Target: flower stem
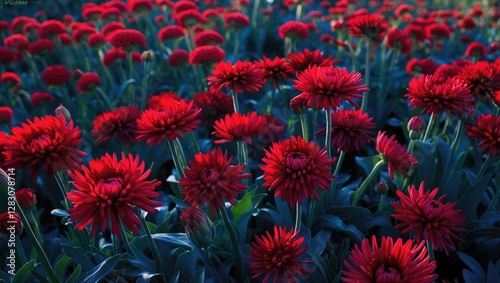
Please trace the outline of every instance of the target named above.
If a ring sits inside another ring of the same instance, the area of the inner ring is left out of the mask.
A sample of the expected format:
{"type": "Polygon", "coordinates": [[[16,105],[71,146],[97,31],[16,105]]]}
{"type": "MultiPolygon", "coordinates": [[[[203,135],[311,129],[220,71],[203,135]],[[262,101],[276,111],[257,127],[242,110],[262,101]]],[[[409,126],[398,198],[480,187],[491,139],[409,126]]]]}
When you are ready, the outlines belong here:
{"type": "Polygon", "coordinates": [[[237,268],[239,277],[241,280],[244,274],[243,267],[242,255],[240,249],[239,242],[237,238],[236,233],[232,225],[231,224],[227,213],[225,207],[219,207],[219,211],[225,227],[229,234],[233,249],[236,255],[237,262],[239,266],[239,268],[237,268]]]}
{"type": "Polygon", "coordinates": [[[43,249],[40,243],[37,239],[35,234],[32,229],[29,222],[17,201],[15,202],[16,210],[20,216],[23,223],[26,231],[33,245],[34,249],[35,249],[46,272],[48,277],[48,281],[51,283],[56,283],[60,281],[55,274],[46,254],[43,249]]]}
{"type": "Polygon", "coordinates": [[[427,240],[426,242],[427,250],[428,248],[428,253],[430,258],[430,262],[434,261],[434,253],[433,246],[431,242],[427,240]]]}
{"type": "Polygon", "coordinates": [[[120,224],[119,224],[121,231],[123,242],[125,246],[127,252],[133,254],[131,249],[129,240],[127,236],[127,234],[125,230],[124,225],[121,219],[120,220],[120,224]]]}
{"type": "Polygon", "coordinates": [[[147,92],[147,79],[149,63],[150,62],[146,61],[144,67],[143,79],[142,83],[142,87],[141,108],[139,109],[145,109],[146,104],[147,92]]]}
{"type": "Polygon", "coordinates": [[[296,216],[294,230],[294,234],[298,232],[300,230],[301,226],[302,209],[302,205],[297,202],[296,205],[296,216]]]}
{"type": "Polygon", "coordinates": [[[390,69],[389,80],[388,84],[384,87],[385,91],[382,94],[380,98],[378,100],[382,102],[386,100],[385,99],[392,87],[394,76],[394,72],[398,54],[398,50],[396,49],[394,49],[391,60],[390,65],[390,69]]]}
{"type": "Polygon", "coordinates": [[[378,173],[381,167],[381,166],[385,164],[385,161],[382,159],[376,163],[374,167],[370,173],[360,186],[354,193],[353,201],[352,202],[352,206],[356,206],[358,204],[359,200],[364,193],[369,184],[371,183],[373,179],[378,173]]]}
{"type": "Polygon", "coordinates": [[[480,169],[477,175],[475,183],[477,183],[477,182],[484,174],[489,165],[491,158],[491,157],[489,154],[486,158],[486,159],[480,169]]]}
{"type": "Polygon", "coordinates": [[[146,233],[147,238],[149,246],[155,262],[156,271],[161,273],[163,274],[167,274],[165,270],[163,270],[163,266],[164,266],[156,245],[152,237],[151,232],[144,217],[141,216],[140,219],[143,226],[143,228],[146,233]]]}
{"type": "Polygon", "coordinates": [[[331,158],[332,158],[331,149],[331,136],[332,126],[331,109],[327,109],[326,112],[326,129],[325,146],[327,150],[328,157],[331,158]]]}
{"type": "Polygon", "coordinates": [[[302,135],[303,139],[307,142],[309,142],[309,135],[308,124],[308,120],[307,113],[305,113],[299,115],[301,125],[302,135]]]}
{"type": "Polygon", "coordinates": [[[202,249],[210,267],[216,278],[216,282],[224,282],[220,277],[211,259],[211,255],[210,252],[209,247],[207,248],[202,248],[202,249]]]}
{"type": "Polygon", "coordinates": [[[422,140],[423,141],[425,142],[428,138],[431,131],[434,125],[434,123],[437,117],[437,115],[431,114],[427,127],[426,131],[422,140]]]}
{"type": "MultiPolygon", "coordinates": [[[[369,88],[370,76],[370,57],[371,41],[368,37],[366,43],[366,48],[365,67],[365,83],[367,88],[369,88]]],[[[369,95],[369,91],[365,92],[363,97],[362,100],[361,108],[362,112],[366,112],[368,96],[369,95]]]]}
{"type": "Polygon", "coordinates": [[[232,95],[234,111],[235,113],[239,113],[238,97],[236,91],[235,87],[233,85],[232,91],[232,95]]]}
{"type": "Polygon", "coordinates": [[[32,228],[34,231],[38,241],[41,243],[43,243],[43,238],[40,231],[37,220],[34,216],[33,213],[33,208],[27,210],[27,218],[32,226],[32,228]]]}
{"type": "Polygon", "coordinates": [[[302,4],[298,4],[296,10],[296,21],[300,21],[302,13],[302,4]]]}
{"type": "Polygon", "coordinates": [[[184,174],[182,165],[181,165],[179,156],[176,150],[176,148],[173,142],[173,141],[168,140],[168,142],[172,157],[173,160],[179,176],[180,178],[184,178],[185,176],[184,174]]]}
{"type": "Polygon", "coordinates": [[[378,207],[377,210],[377,212],[383,209],[384,205],[385,205],[385,201],[387,193],[382,193],[384,194],[381,194],[378,207]]]}
{"type": "Polygon", "coordinates": [[[236,54],[237,55],[240,43],[239,36],[239,29],[236,29],[234,33],[234,40],[235,44],[234,42],[233,58],[237,59],[236,58],[236,54]]]}
{"type": "MultiPolygon", "coordinates": [[[[129,70],[128,78],[131,79],[133,79],[133,65],[132,52],[128,52],[127,54],[128,58],[129,70]]],[[[133,83],[131,83],[130,86],[129,101],[132,103],[135,99],[135,87],[133,83]]]]}
{"type": "Polygon", "coordinates": [[[101,96],[111,111],[112,109],[113,111],[114,107],[113,103],[111,103],[107,95],[100,87],[96,87],[95,89],[97,93],[101,96]]]}
{"type": "Polygon", "coordinates": [[[459,143],[460,138],[462,134],[463,129],[462,124],[463,122],[461,118],[457,123],[455,130],[454,138],[451,144],[450,151],[451,152],[450,157],[454,155],[455,153],[455,149],[459,143]]]}

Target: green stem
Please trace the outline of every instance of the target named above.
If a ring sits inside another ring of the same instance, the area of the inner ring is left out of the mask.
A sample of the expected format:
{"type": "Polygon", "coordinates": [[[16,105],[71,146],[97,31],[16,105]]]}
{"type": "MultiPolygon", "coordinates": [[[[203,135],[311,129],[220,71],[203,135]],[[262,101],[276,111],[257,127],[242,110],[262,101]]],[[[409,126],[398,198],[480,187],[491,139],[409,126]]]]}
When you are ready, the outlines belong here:
{"type": "Polygon", "coordinates": [[[307,226],[309,229],[312,225],[315,218],[316,213],[315,212],[317,200],[314,198],[310,198],[310,204],[309,211],[307,219],[307,226]]]}
{"type": "Polygon", "coordinates": [[[381,97],[380,97],[379,101],[383,102],[387,96],[387,95],[390,91],[391,90],[394,78],[394,72],[398,54],[398,50],[396,49],[394,49],[391,59],[390,66],[389,82],[388,83],[385,87],[385,91],[383,92],[381,97]]]}
{"type": "Polygon", "coordinates": [[[191,132],[188,132],[189,137],[190,137],[194,148],[194,152],[200,152],[200,148],[198,142],[198,141],[193,132],[194,131],[189,131],[191,132]]]}
{"type": "Polygon", "coordinates": [[[386,162],[382,159],[376,163],[374,167],[370,173],[360,186],[354,193],[353,201],[352,202],[352,206],[356,206],[358,204],[359,200],[364,193],[369,184],[371,183],[373,179],[378,173],[380,169],[385,163],[386,162]]]}
{"type": "Polygon", "coordinates": [[[152,237],[151,232],[144,217],[141,216],[140,219],[143,226],[144,231],[146,232],[147,240],[155,262],[156,272],[162,272],[162,274],[167,274],[165,270],[163,268],[163,264],[162,259],[158,251],[158,249],[152,237]]]}
{"type": "Polygon", "coordinates": [[[459,143],[460,138],[462,134],[463,129],[462,125],[463,121],[461,118],[457,123],[455,130],[454,138],[451,144],[450,150],[451,152],[450,157],[454,155],[455,153],[455,149],[456,147],[459,143]]]}
{"type": "Polygon", "coordinates": [[[302,4],[298,4],[296,10],[296,21],[300,21],[302,13],[302,4]]]}
{"type": "Polygon", "coordinates": [[[41,243],[43,243],[43,238],[40,231],[37,220],[34,216],[33,213],[33,208],[27,210],[27,217],[31,224],[36,236],[38,241],[41,243]]]}
{"type": "Polygon", "coordinates": [[[383,209],[384,205],[385,205],[385,201],[387,193],[382,193],[384,194],[381,194],[378,207],[377,210],[377,212],[383,209]]]}
{"type": "Polygon", "coordinates": [[[200,76],[198,72],[197,65],[195,65],[193,64],[192,66],[194,74],[195,74],[196,82],[196,89],[198,92],[201,91],[202,87],[201,86],[201,80],[200,76]]]}
{"type": "Polygon", "coordinates": [[[302,205],[297,202],[296,205],[296,216],[294,230],[294,234],[299,232],[300,231],[301,225],[302,209],[302,205]]]}
{"type": "MultiPolygon", "coordinates": [[[[129,70],[128,78],[131,79],[133,79],[133,65],[132,52],[128,52],[127,54],[128,58],[129,70]]],[[[133,83],[131,83],[129,87],[130,87],[129,98],[130,103],[134,103],[133,102],[135,99],[135,87],[133,83]]]]}
{"type": "Polygon", "coordinates": [[[225,207],[219,207],[219,211],[225,227],[229,234],[233,249],[236,255],[237,262],[239,266],[237,267],[239,278],[242,279],[244,274],[242,256],[238,239],[232,225],[231,224],[227,213],[225,207]]]}
{"type": "Polygon", "coordinates": [[[487,155],[486,159],[482,165],[477,175],[475,183],[483,176],[486,171],[487,167],[488,168],[491,158],[491,156],[489,155],[487,155]]]}
{"type": "Polygon", "coordinates": [[[426,244],[428,251],[430,259],[430,262],[434,261],[434,253],[433,246],[431,242],[427,240],[426,243],[426,244]]]}
{"type": "Polygon", "coordinates": [[[236,29],[234,33],[234,40],[235,44],[234,42],[233,58],[237,59],[236,58],[236,54],[237,55],[240,43],[239,36],[239,29],[236,29]]]}
{"type": "Polygon", "coordinates": [[[126,249],[126,251],[130,253],[131,254],[133,254],[130,245],[129,239],[128,239],[126,231],[123,223],[120,218],[120,222],[119,224],[121,231],[122,236],[121,239],[122,239],[126,249]]]}
{"type": "MultiPolygon", "coordinates": [[[[370,82],[370,57],[371,41],[368,37],[366,40],[366,48],[365,67],[365,83],[367,88],[370,88],[369,84],[370,82]]],[[[365,92],[363,97],[362,100],[361,108],[362,112],[366,112],[368,96],[369,95],[369,91],[365,92]]]]}
{"type": "Polygon", "coordinates": [[[183,150],[182,147],[178,138],[177,138],[173,141],[177,153],[180,159],[180,163],[183,169],[184,168],[187,166],[186,158],[183,150]]]}
{"type": "Polygon", "coordinates": [[[331,158],[332,158],[331,147],[331,140],[332,126],[331,109],[327,109],[326,112],[326,129],[325,146],[327,150],[328,157],[331,158]]]}
{"type": "Polygon", "coordinates": [[[209,248],[202,248],[203,251],[206,258],[207,258],[209,265],[217,280],[216,282],[224,282],[220,277],[211,259],[210,251],[209,248]]]}
{"type": "Polygon", "coordinates": [[[40,258],[41,263],[45,270],[48,277],[49,283],[56,283],[60,282],[55,274],[46,254],[43,249],[31,227],[29,222],[20,206],[16,200],[15,207],[16,205],[16,210],[20,216],[22,221],[24,225],[25,230],[33,245],[33,246],[40,258]]]}
{"type": "Polygon", "coordinates": [[[437,115],[431,114],[427,127],[426,131],[422,140],[423,141],[425,142],[428,138],[431,131],[434,125],[434,123],[437,117],[437,115]]]}
{"type": "Polygon", "coordinates": [[[172,155],[172,158],[176,167],[180,178],[184,178],[185,176],[184,171],[183,173],[183,168],[180,162],[179,156],[176,150],[176,148],[173,142],[173,141],[168,140],[169,147],[172,155]]]}
{"type": "MultiPolygon", "coordinates": [[[[410,169],[408,172],[408,177],[405,177],[400,188],[400,190],[401,190],[406,193],[407,190],[407,186],[411,178],[414,171],[414,169],[410,169]]],[[[411,139],[409,144],[408,146],[408,150],[413,153],[413,148],[416,141],[412,139],[411,139]]]]}
{"type": "Polygon", "coordinates": [[[107,95],[100,87],[96,87],[95,89],[96,91],[102,98],[105,102],[111,111],[112,109],[113,111],[114,107],[113,103],[111,103],[107,95]]]}
{"type": "Polygon", "coordinates": [[[234,111],[235,113],[239,113],[238,97],[236,91],[235,87],[233,85],[232,91],[233,105],[234,111]]]}
{"type": "Polygon", "coordinates": [[[309,142],[309,135],[308,124],[308,120],[307,113],[305,113],[299,115],[301,125],[302,135],[303,139],[307,142],[309,142]]]}
{"type": "Polygon", "coordinates": [[[142,84],[142,89],[141,104],[141,108],[139,109],[145,109],[146,104],[147,92],[147,79],[149,63],[150,62],[146,61],[144,67],[143,79],[142,84]]]}
{"type": "Polygon", "coordinates": [[[446,120],[445,118],[445,123],[441,132],[441,134],[444,134],[442,135],[446,134],[446,131],[448,126],[450,122],[450,116],[447,115],[446,120]]]}
{"type": "Polygon", "coordinates": [[[65,203],[65,208],[70,208],[69,203],[67,199],[66,193],[69,191],[65,185],[63,178],[61,174],[61,171],[59,171],[55,173],[54,176],[59,188],[60,188],[63,197],[64,205],[65,203]]]}

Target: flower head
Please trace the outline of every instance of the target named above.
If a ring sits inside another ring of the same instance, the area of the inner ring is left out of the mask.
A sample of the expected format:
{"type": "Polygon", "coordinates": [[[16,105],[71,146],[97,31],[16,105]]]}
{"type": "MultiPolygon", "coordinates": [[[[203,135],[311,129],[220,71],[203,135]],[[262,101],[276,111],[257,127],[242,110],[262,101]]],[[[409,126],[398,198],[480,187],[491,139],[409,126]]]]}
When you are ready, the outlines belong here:
{"type": "Polygon", "coordinates": [[[380,247],[377,243],[376,237],[372,235],[372,241],[371,246],[368,239],[364,239],[359,247],[357,244],[351,253],[348,260],[343,261],[347,270],[342,272],[342,281],[348,283],[394,282],[417,283],[430,283],[437,279],[438,275],[434,273],[436,266],[436,262],[431,260],[424,242],[409,240],[403,244],[403,240],[399,238],[394,242],[392,238],[383,236],[380,247]]]}
{"type": "Polygon", "coordinates": [[[176,92],[170,91],[166,91],[154,95],[149,98],[148,99],[146,106],[147,109],[152,109],[159,110],[165,107],[168,107],[171,102],[171,99],[178,101],[181,99],[176,92]]]}
{"type": "Polygon", "coordinates": [[[442,112],[446,113],[447,115],[468,116],[473,112],[474,102],[474,97],[471,93],[468,86],[461,80],[456,78],[446,79],[448,80],[435,76],[423,75],[417,78],[413,78],[409,83],[408,90],[409,93],[404,96],[410,100],[409,105],[414,108],[422,108],[422,112],[425,113],[435,115],[442,112]]]}
{"type": "Polygon", "coordinates": [[[41,75],[41,80],[48,86],[57,86],[62,85],[68,81],[72,76],[72,72],[69,71],[66,66],[62,65],[51,65],[53,66],[48,66],[43,72],[41,75]]]}
{"type": "Polygon", "coordinates": [[[314,66],[297,75],[297,79],[294,86],[297,90],[302,91],[301,95],[308,100],[307,106],[310,108],[314,106],[318,109],[336,109],[340,107],[342,103],[342,99],[356,106],[358,105],[352,100],[363,96],[359,93],[369,91],[365,84],[361,85],[361,74],[352,72],[350,73],[345,69],[340,69],[332,66],[328,67],[322,67],[314,66]]]}
{"type": "Polygon", "coordinates": [[[159,146],[166,137],[170,141],[172,141],[178,137],[184,138],[184,135],[180,132],[189,132],[197,128],[200,121],[198,118],[201,109],[193,108],[193,103],[192,101],[188,103],[183,99],[177,100],[171,98],[171,102],[160,109],[148,109],[143,112],[137,122],[137,133],[136,140],[139,141],[147,140],[147,144],[151,146],[156,142],[159,146]]]}
{"type": "Polygon", "coordinates": [[[32,55],[46,56],[51,53],[55,50],[55,47],[51,40],[45,39],[41,39],[32,43],[28,48],[28,52],[32,55]]]}
{"type": "Polygon", "coordinates": [[[77,167],[81,161],[80,157],[86,157],[86,153],[76,148],[82,141],[81,134],[81,130],[73,125],[73,121],[67,122],[63,116],[56,117],[48,115],[44,117],[35,117],[33,121],[29,120],[20,127],[16,127],[12,128],[12,133],[5,147],[6,162],[5,166],[18,168],[29,167],[29,172],[32,177],[34,182],[37,178],[39,168],[48,171],[50,178],[59,170],[64,170],[77,167]]]}
{"type": "Polygon", "coordinates": [[[189,56],[189,63],[193,65],[202,64],[208,64],[217,63],[223,60],[225,56],[225,53],[223,49],[217,46],[209,45],[204,46],[200,46],[193,49],[189,56]]]}
{"type": "Polygon", "coordinates": [[[465,55],[469,57],[481,58],[485,56],[487,52],[486,47],[480,42],[474,42],[470,43],[465,52],[465,55]]]}
{"type": "Polygon", "coordinates": [[[467,136],[480,139],[479,145],[481,148],[481,152],[484,153],[488,152],[490,156],[496,155],[500,155],[500,117],[492,114],[482,114],[474,119],[476,120],[477,126],[475,126],[468,124],[465,125],[467,132],[466,131],[467,136]]]}
{"type": "Polygon", "coordinates": [[[164,41],[168,40],[181,38],[184,37],[184,31],[181,26],[174,25],[170,25],[172,26],[167,26],[159,30],[158,34],[158,38],[160,41],[164,41]]]}
{"type": "Polygon", "coordinates": [[[66,32],[66,29],[63,23],[59,21],[55,20],[47,20],[41,24],[37,31],[39,38],[46,38],[66,32]]]}
{"type": "MultiPolygon", "coordinates": [[[[331,145],[332,148],[337,148],[338,152],[343,151],[348,152],[357,151],[366,143],[373,139],[370,136],[372,131],[375,126],[373,122],[373,118],[369,117],[367,113],[364,113],[360,110],[349,110],[344,109],[335,111],[331,114],[332,120],[331,145]]],[[[323,136],[326,132],[326,127],[316,132],[316,136],[323,136]]]]}
{"type": "Polygon", "coordinates": [[[47,103],[52,101],[55,99],[53,95],[47,92],[36,92],[32,94],[30,98],[31,102],[31,105],[35,107],[38,107],[43,105],[43,103],[47,103]]]}
{"type": "Polygon", "coordinates": [[[76,85],[77,89],[80,93],[85,93],[94,90],[95,88],[100,86],[101,82],[100,76],[96,73],[92,72],[89,72],[84,74],[78,79],[77,86],[76,85]]]}
{"type": "Polygon", "coordinates": [[[221,148],[218,148],[206,153],[198,153],[194,156],[194,160],[190,161],[188,167],[184,168],[185,177],[180,179],[179,184],[184,187],[182,192],[185,196],[185,200],[192,206],[209,203],[212,213],[216,216],[216,208],[225,209],[224,198],[234,206],[236,202],[237,193],[248,189],[245,185],[239,182],[240,180],[251,177],[251,174],[242,174],[247,165],[231,165],[232,157],[228,158],[226,151],[223,155],[221,148]]]}
{"type": "Polygon", "coordinates": [[[277,56],[273,59],[268,58],[265,56],[262,57],[264,58],[254,63],[266,72],[264,76],[267,81],[271,80],[275,88],[279,84],[280,80],[286,80],[290,78],[294,73],[293,69],[288,66],[285,58],[281,58],[277,56]]]}
{"type": "Polygon", "coordinates": [[[309,49],[305,49],[303,52],[291,53],[288,54],[287,57],[289,59],[288,66],[291,70],[290,72],[294,72],[297,73],[301,72],[311,66],[315,66],[324,67],[331,66],[341,60],[333,60],[331,55],[325,58],[322,51],[318,50],[310,51],[309,49]]]}
{"type": "Polygon", "coordinates": [[[96,142],[99,143],[105,142],[115,136],[118,141],[122,141],[126,144],[131,144],[135,142],[136,131],[137,127],[137,120],[140,115],[139,108],[136,106],[125,106],[121,107],[117,107],[111,111],[105,112],[96,117],[96,118],[93,122],[92,136],[96,137],[96,142]]]}
{"type": "Polygon", "coordinates": [[[17,52],[22,51],[28,48],[29,46],[29,40],[25,35],[21,34],[13,34],[13,35],[6,37],[3,41],[6,47],[10,48],[12,51],[17,52]]]}
{"type": "Polygon", "coordinates": [[[447,195],[443,195],[436,200],[435,197],[438,192],[438,187],[431,191],[429,190],[425,191],[424,186],[424,182],[421,182],[418,192],[414,185],[408,186],[408,197],[401,191],[395,191],[401,202],[402,203],[393,202],[391,203],[397,213],[390,215],[394,218],[402,222],[394,227],[397,228],[405,228],[400,232],[407,233],[414,231],[416,241],[419,242],[422,238],[432,243],[434,249],[445,251],[447,255],[449,250],[456,250],[451,239],[462,240],[453,233],[466,231],[466,229],[458,228],[464,221],[465,217],[460,215],[460,210],[454,210],[456,203],[441,203],[447,195]]]}
{"type": "Polygon", "coordinates": [[[205,30],[196,35],[194,41],[196,47],[204,46],[209,45],[216,45],[223,44],[224,42],[224,37],[219,33],[215,31],[211,30],[205,30]]]}
{"type": "Polygon", "coordinates": [[[14,113],[12,109],[8,106],[0,106],[0,123],[9,123],[13,118],[14,113]]]}
{"type": "Polygon", "coordinates": [[[144,47],[146,46],[146,39],[143,33],[139,31],[131,29],[125,29],[121,30],[117,30],[113,32],[110,36],[109,41],[114,48],[124,48],[126,51],[130,51],[137,46],[144,47]]]}
{"type": "Polygon", "coordinates": [[[462,80],[470,87],[470,91],[479,99],[489,101],[488,96],[491,96],[495,91],[500,90],[500,65],[496,66],[492,63],[485,61],[479,61],[473,64],[468,64],[464,66],[461,71],[457,76],[458,78],[462,80]]]}
{"type": "Polygon", "coordinates": [[[251,62],[237,61],[234,65],[230,62],[215,63],[215,68],[212,72],[212,76],[207,77],[208,84],[211,85],[211,90],[218,91],[223,87],[229,90],[239,93],[243,91],[254,92],[258,91],[263,85],[265,81],[264,76],[265,72],[260,68],[251,62]]]}
{"type": "Polygon", "coordinates": [[[421,59],[411,58],[407,63],[406,68],[406,72],[409,74],[416,74],[431,75],[435,73],[435,72],[439,67],[439,66],[435,61],[428,59],[421,59]]]}
{"type": "Polygon", "coordinates": [[[223,118],[226,114],[230,114],[234,113],[232,97],[222,92],[199,92],[193,97],[194,105],[198,108],[202,109],[200,116],[202,124],[210,131],[212,131],[216,121],[223,118]]]}
{"type": "Polygon", "coordinates": [[[310,271],[305,265],[312,261],[300,258],[306,253],[307,247],[304,243],[305,238],[300,236],[298,232],[292,230],[288,231],[285,227],[281,227],[275,226],[273,236],[267,230],[265,235],[255,237],[255,242],[251,243],[250,255],[246,257],[251,260],[250,269],[253,275],[252,279],[265,275],[264,279],[260,282],[268,283],[269,282],[299,282],[301,277],[307,275],[310,271]]]}
{"type": "Polygon", "coordinates": [[[115,154],[111,155],[107,154],[98,159],[94,159],[89,162],[88,166],[82,165],[79,169],[68,172],[75,189],[67,194],[68,200],[72,202],[73,207],[68,209],[71,219],[76,222],[75,228],[81,230],[91,224],[90,234],[92,238],[98,229],[105,231],[109,220],[112,233],[122,237],[120,225],[123,225],[138,236],[141,224],[138,213],[132,208],[137,207],[145,211],[152,213],[157,211],[153,207],[162,205],[162,203],[152,200],[159,195],[154,190],[161,182],[157,180],[146,180],[150,174],[151,170],[145,170],[145,163],[139,161],[138,157],[133,158],[132,154],[126,155],[122,153],[121,160],[118,160],[115,154]]]}
{"type": "Polygon", "coordinates": [[[242,28],[249,25],[250,23],[249,19],[245,14],[238,12],[229,12],[231,13],[226,13],[224,16],[224,27],[227,29],[237,29],[242,28]]]}
{"type": "Polygon", "coordinates": [[[275,197],[281,196],[281,199],[288,202],[292,207],[297,203],[302,204],[303,200],[312,196],[319,199],[316,187],[322,190],[328,190],[330,182],[335,178],[330,174],[331,166],[335,161],[329,158],[325,148],[320,149],[318,145],[313,142],[308,143],[301,137],[292,136],[291,138],[277,143],[273,143],[269,150],[264,150],[265,156],[262,160],[264,164],[260,166],[264,173],[264,178],[265,182],[262,186],[276,190],[275,197]]]}
{"type": "Polygon", "coordinates": [[[286,37],[294,39],[306,39],[310,37],[309,31],[307,25],[301,22],[297,21],[289,21],[281,25],[278,29],[278,33],[279,37],[283,39],[286,37]]]}
{"type": "Polygon", "coordinates": [[[167,60],[170,67],[177,67],[187,63],[189,59],[189,53],[186,51],[182,49],[177,49],[171,53],[167,60]]]}
{"type": "Polygon", "coordinates": [[[121,48],[112,48],[105,53],[102,59],[104,66],[109,66],[119,60],[121,60],[121,62],[125,61],[127,58],[127,53],[121,48]]]}
{"type": "Polygon", "coordinates": [[[385,132],[379,132],[376,141],[376,150],[388,164],[388,172],[391,178],[394,178],[394,171],[396,171],[407,177],[408,177],[408,170],[416,168],[418,162],[416,158],[412,156],[410,151],[409,151],[395,140],[395,136],[388,137],[385,132]]]}
{"type": "Polygon", "coordinates": [[[216,130],[212,134],[219,138],[213,143],[220,144],[230,142],[237,140],[242,140],[249,144],[252,144],[252,137],[257,137],[265,124],[266,124],[266,117],[260,116],[255,112],[251,112],[247,114],[236,113],[228,114],[222,119],[215,121],[214,129],[216,130]]]}
{"type": "Polygon", "coordinates": [[[366,37],[371,40],[377,41],[381,41],[385,35],[389,27],[389,25],[387,21],[384,17],[377,13],[378,14],[373,14],[361,15],[354,17],[348,20],[348,25],[349,33],[354,37],[366,37]]]}
{"type": "Polygon", "coordinates": [[[33,208],[36,204],[37,200],[36,196],[31,189],[27,188],[23,188],[23,189],[18,190],[15,195],[16,195],[16,199],[19,205],[22,209],[29,209],[33,208]]]}
{"type": "Polygon", "coordinates": [[[197,207],[191,206],[180,213],[180,218],[185,228],[186,233],[188,237],[195,246],[201,248],[206,248],[210,246],[212,242],[215,235],[215,227],[213,223],[203,211],[197,207]]]}
{"type": "Polygon", "coordinates": [[[5,72],[0,75],[0,82],[1,84],[6,86],[7,87],[15,86],[19,86],[21,82],[21,81],[19,77],[16,73],[12,72],[5,72]]]}

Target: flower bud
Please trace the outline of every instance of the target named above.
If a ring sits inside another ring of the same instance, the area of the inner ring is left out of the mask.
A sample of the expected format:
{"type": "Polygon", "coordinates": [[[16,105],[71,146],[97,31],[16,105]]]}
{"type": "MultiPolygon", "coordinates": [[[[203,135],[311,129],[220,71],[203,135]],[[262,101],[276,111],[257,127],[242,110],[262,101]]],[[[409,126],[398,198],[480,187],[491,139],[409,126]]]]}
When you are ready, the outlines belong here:
{"type": "Polygon", "coordinates": [[[154,52],[151,50],[146,50],[148,51],[144,51],[141,56],[142,60],[142,61],[149,62],[153,61],[154,59],[154,52]]]}
{"type": "Polygon", "coordinates": [[[55,109],[55,112],[56,116],[62,116],[67,119],[65,120],[69,120],[71,119],[71,115],[70,112],[63,106],[61,105],[55,109]]]}
{"type": "Polygon", "coordinates": [[[73,78],[77,80],[82,77],[84,73],[83,71],[79,69],[75,69],[73,72],[73,78]]]}
{"type": "Polygon", "coordinates": [[[24,188],[16,192],[16,199],[19,205],[22,209],[31,209],[35,206],[37,202],[36,195],[28,188],[24,188]]]}
{"type": "Polygon", "coordinates": [[[290,107],[292,111],[293,112],[297,115],[305,114],[307,111],[308,110],[307,105],[307,100],[303,97],[299,95],[290,100],[290,107]]]}
{"type": "Polygon", "coordinates": [[[409,121],[407,125],[407,128],[409,132],[410,139],[419,139],[424,129],[425,125],[424,119],[422,117],[418,116],[413,116],[409,121]]]}
{"type": "Polygon", "coordinates": [[[377,192],[381,193],[379,194],[383,194],[387,193],[388,189],[388,186],[386,182],[384,181],[380,181],[377,186],[377,192]]]}
{"type": "Polygon", "coordinates": [[[200,209],[196,207],[190,207],[183,211],[180,216],[182,222],[185,228],[186,233],[188,237],[194,245],[200,248],[205,248],[210,246],[214,237],[215,233],[215,227],[211,221],[205,213],[200,209]]]}
{"type": "Polygon", "coordinates": [[[16,212],[5,212],[1,214],[0,215],[0,233],[2,233],[8,236],[14,234],[18,235],[22,232],[23,226],[22,222],[18,213],[16,212]]]}

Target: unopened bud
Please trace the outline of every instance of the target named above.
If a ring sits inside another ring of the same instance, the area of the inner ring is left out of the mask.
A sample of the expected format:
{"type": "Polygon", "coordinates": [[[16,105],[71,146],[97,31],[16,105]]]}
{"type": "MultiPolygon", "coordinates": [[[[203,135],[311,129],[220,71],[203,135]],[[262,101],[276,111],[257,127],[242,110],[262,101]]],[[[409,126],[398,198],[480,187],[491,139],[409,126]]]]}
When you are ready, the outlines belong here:
{"type": "Polygon", "coordinates": [[[306,99],[300,95],[298,95],[290,100],[290,107],[292,111],[293,112],[298,115],[306,113],[308,109],[307,106],[307,99],[306,99]]]}
{"type": "Polygon", "coordinates": [[[146,50],[148,51],[144,51],[141,56],[142,60],[146,62],[150,62],[154,60],[154,52],[151,50],[146,50]]]}
{"type": "Polygon", "coordinates": [[[388,186],[386,182],[382,181],[380,181],[377,186],[377,192],[380,192],[378,193],[383,194],[387,193],[388,189],[388,186]]]}
{"type": "Polygon", "coordinates": [[[418,139],[420,138],[425,126],[425,122],[423,118],[419,116],[413,116],[409,121],[407,125],[407,129],[409,132],[410,139],[415,140],[413,139],[418,139]]]}
{"type": "Polygon", "coordinates": [[[71,119],[71,115],[69,111],[63,106],[61,105],[55,109],[55,112],[56,116],[63,116],[66,120],[70,120],[71,119]]]}
{"type": "Polygon", "coordinates": [[[37,201],[36,195],[28,188],[24,188],[16,192],[16,198],[19,205],[22,209],[30,209],[34,207],[36,205],[37,201]]]}
{"type": "Polygon", "coordinates": [[[188,237],[194,245],[200,248],[205,248],[209,247],[212,243],[215,233],[215,226],[205,213],[200,209],[196,207],[190,207],[183,211],[180,216],[182,222],[185,228],[186,233],[188,237]]]}
{"type": "Polygon", "coordinates": [[[5,212],[1,214],[0,215],[0,233],[7,235],[15,234],[18,235],[22,232],[23,226],[21,219],[18,213],[9,211],[10,212],[5,212]]]}
{"type": "Polygon", "coordinates": [[[82,77],[84,73],[83,71],[79,69],[75,69],[73,72],[73,78],[77,80],[82,77]]]}

